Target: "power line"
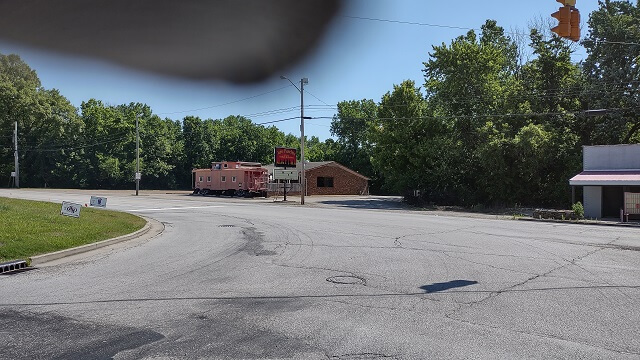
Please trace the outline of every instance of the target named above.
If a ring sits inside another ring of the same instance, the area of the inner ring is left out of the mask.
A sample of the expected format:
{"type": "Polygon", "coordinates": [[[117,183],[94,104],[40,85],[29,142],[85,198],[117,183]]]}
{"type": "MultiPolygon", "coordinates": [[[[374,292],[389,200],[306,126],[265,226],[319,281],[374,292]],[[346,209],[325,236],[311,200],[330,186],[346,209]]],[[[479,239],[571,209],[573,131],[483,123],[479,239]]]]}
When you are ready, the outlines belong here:
{"type": "MultiPolygon", "coordinates": [[[[27,146],[25,150],[35,149],[51,151],[56,151],[59,149],[63,149],[67,147],[66,145],[58,144],[47,144],[48,148],[40,148],[45,144],[39,143],[24,143],[20,142],[20,146],[27,146]]],[[[117,134],[113,134],[101,137],[102,140],[123,139],[131,135],[131,131],[126,131],[117,134]]],[[[85,143],[81,145],[86,145],[90,143],[85,143]]],[[[26,136],[23,133],[22,136],[26,136]]]]}
{"type": "Polygon", "coordinates": [[[348,18],[362,20],[391,23],[410,25],[424,26],[433,27],[454,29],[463,30],[481,30],[481,29],[465,27],[446,25],[425,23],[406,21],[386,19],[375,18],[355,16],[347,15],[343,15],[343,17],[348,18]]]}
{"type": "MultiPolygon", "coordinates": [[[[612,112],[632,110],[640,109],[640,107],[632,107],[630,108],[615,108],[591,110],[572,111],[562,112],[552,112],[530,113],[495,114],[460,115],[449,115],[429,116],[407,117],[350,117],[338,118],[341,120],[424,120],[431,119],[435,120],[446,119],[482,118],[518,117],[550,116],[563,115],[588,115],[593,112],[612,112]]],[[[315,117],[311,119],[334,119],[331,117],[315,117]]]]}
{"type": "Polygon", "coordinates": [[[167,115],[184,113],[205,110],[220,107],[252,99],[272,93],[282,90],[291,86],[292,85],[288,85],[276,89],[259,94],[241,99],[225,103],[210,106],[201,108],[181,111],[171,112],[157,113],[157,115],[167,115]]]}
{"type": "Polygon", "coordinates": [[[271,121],[264,122],[260,123],[252,123],[255,125],[262,125],[275,123],[287,121],[291,120],[300,119],[300,117],[292,117],[290,118],[282,119],[271,121]]]}
{"type": "Polygon", "coordinates": [[[77,150],[106,144],[111,143],[125,139],[127,137],[121,137],[123,138],[114,139],[82,146],[71,147],[52,149],[41,149],[33,148],[28,150],[24,150],[22,151],[33,152],[53,152],[67,150],[65,151],[73,150],[77,150]]]}
{"type": "MultiPolygon", "coordinates": [[[[463,30],[468,30],[481,31],[483,29],[466,27],[447,25],[417,22],[397,20],[366,17],[355,16],[347,15],[343,15],[343,17],[353,19],[372,21],[399,24],[431,27],[444,28],[463,30]]],[[[640,44],[631,42],[616,41],[598,40],[584,39],[580,42],[596,42],[608,44],[622,45],[639,46],[640,44]]],[[[529,34],[514,32],[504,31],[505,34],[513,35],[518,36],[529,36],[529,34]]],[[[547,40],[547,35],[543,37],[547,40]]]]}
{"type": "Polygon", "coordinates": [[[313,97],[317,100],[328,106],[332,106],[328,104],[327,103],[320,99],[316,96],[307,90],[305,88],[305,92],[307,93],[313,97]]]}

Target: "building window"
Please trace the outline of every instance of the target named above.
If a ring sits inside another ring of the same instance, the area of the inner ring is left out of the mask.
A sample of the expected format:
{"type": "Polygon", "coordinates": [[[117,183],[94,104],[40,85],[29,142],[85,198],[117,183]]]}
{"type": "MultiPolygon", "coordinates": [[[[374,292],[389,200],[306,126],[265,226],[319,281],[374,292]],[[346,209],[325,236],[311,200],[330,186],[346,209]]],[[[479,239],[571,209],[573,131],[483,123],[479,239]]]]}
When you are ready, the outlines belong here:
{"type": "Polygon", "coordinates": [[[221,176],[221,182],[226,182],[226,176],[221,176]]]}
{"type": "Polygon", "coordinates": [[[207,178],[207,182],[209,182],[210,184],[211,180],[211,176],[208,176],[207,178]]]}
{"type": "Polygon", "coordinates": [[[317,177],[317,187],[333,187],[333,177],[317,177]]]}
{"type": "Polygon", "coordinates": [[[236,182],[236,176],[232,176],[232,182],[236,182]]]}
{"type": "Polygon", "coordinates": [[[202,182],[203,180],[203,176],[199,176],[199,182],[202,182]]]}

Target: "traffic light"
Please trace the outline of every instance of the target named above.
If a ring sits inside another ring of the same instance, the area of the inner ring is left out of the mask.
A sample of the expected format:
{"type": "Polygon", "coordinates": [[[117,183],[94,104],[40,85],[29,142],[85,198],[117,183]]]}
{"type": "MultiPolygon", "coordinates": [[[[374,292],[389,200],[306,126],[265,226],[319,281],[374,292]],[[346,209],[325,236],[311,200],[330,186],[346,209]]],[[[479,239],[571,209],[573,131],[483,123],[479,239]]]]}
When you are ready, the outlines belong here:
{"type": "Polygon", "coordinates": [[[550,15],[555,18],[559,21],[559,25],[550,30],[555,33],[559,36],[564,38],[568,38],[571,34],[571,6],[565,6],[558,9],[560,10],[550,15]]]}
{"type": "Polygon", "coordinates": [[[580,17],[579,10],[575,8],[576,0],[555,0],[565,6],[558,9],[560,10],[550,15],[559,21],[559,25],[550,30],[555,33],[560,37],[569,39],[573,41],[579,41],[580,37],[580,17]]]}

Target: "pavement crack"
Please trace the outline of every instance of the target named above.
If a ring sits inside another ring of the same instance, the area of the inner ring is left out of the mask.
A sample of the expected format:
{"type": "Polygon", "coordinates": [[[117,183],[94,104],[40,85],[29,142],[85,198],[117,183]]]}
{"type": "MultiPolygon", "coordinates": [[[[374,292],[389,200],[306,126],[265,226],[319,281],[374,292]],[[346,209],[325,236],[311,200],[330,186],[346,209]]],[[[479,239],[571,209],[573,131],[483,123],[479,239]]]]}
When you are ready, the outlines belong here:
{"type": "Polygon", "coordinates": [[[640,355],[640,352],[629,351],[602,346],[597,345],[586,342],[578,341],[550,334],[532,331],[527,331],[509,328],[506,328],[494,325],[478,323],[463,319],[453,317],[454,312],[445,315],[445,318],[471,326],[474,326],[492,329],[492,330],[510,332],[529,336],[553,340],[557,340],[590,347],[625,355],[640,355]]]}
{"type": "MultiPolygon", "coordinates": [[[[493,291],[489,293],[489,295],[481,299],[468,303],[469,307],[472,307],[487,301],[500,295],[506,292],[510,292],[516,288],[524,285],[536,279],[547,276],[552,273],[559,270],[572,265],[581,260],[600,251],[604,250],[604,248],[597,248],[582,255],[574,258],[571,260],[566,260],[569,262],[553,268],[543,273],[537,274],[526,279],[522,281],[499,290],[493,291]]],[[[446,318],[453,315],[462,309],[462,306],[456,309],[445,315],[446,318]]]]}
{"type": "Polygon", "coordinates": [[[361,359],[363,360],[368,359],[398,359],[398,355],[389,355],[380,353],[366,352],[359,353],[353,353],[338,355],[334,355],[327,358],[334,360],[356,360],[361,359]]]}

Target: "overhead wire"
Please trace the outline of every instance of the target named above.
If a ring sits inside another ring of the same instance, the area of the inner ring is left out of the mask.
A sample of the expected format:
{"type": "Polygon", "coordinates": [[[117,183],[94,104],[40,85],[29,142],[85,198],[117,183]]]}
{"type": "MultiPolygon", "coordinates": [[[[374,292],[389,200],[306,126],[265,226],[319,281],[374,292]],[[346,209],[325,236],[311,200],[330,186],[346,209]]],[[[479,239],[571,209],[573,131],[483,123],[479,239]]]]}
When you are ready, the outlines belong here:
{"type": "Polygon", "coordinates": [[[194,109],[180,111],[159,113],[156,115],[167,115],[191,112],[205,110],[220,107],[237,103],[256,98],[282,90],[291,86],[292,85],[288,85],[282,87],[265,92],[255,95],[240,99],[228,102],[210,106],[194,109]]]}
{"type": "MultiPolygon", "coordinates": [[[[343,15],[343,17],[352,19],[399,24],[406,25],[424,26],[429,27],[445,28],[462,30],[466,30],[483,31],[479,28],[474,28],[458,26],[447,25],[427,23],[400,20],[386,19],[367,17],[347,15],[343,15]]],[[[582,42],[598,42],[608,44],[639,46],[640,43],[619,41],[598,40],[596,41],[589,39],[583,39],[582,42]]],[[[510,31],[504,31],[505,34],[519,36],[529,36],[529,34],[510,31]]]]}
{"type": "MultiPolygon", "coordinates": [[[[341,120],[421,120],[432,119],[436,120],[443,119],[479,118],[490,118],[513,117],[526,117],[545,116],[568,115],[587,115],[591,112],[595,111],[604,112],[613,112],[640,109],[640,105],[636,107],[626,108],[614,108],[591,110],[570,111],[560,112],[549,112],[527,113],[516,113],[494,114],[484,114],[462,115],[444,115],[428,116],[406,117],[342,117],[341,120]]],[[[317,117],[313,119],[334,119],[331,117],[317,117]]]]}
{"type": "Polygon", "coordinates": [[[88,144],[81,146],[68,147],[52,149],[44,149],[34,148],[21,150],[21,151],[28,152],[52,152],[63,151],[76,150],[83,149],[100,145],[111,143],[122,140],[127,137],[122,137],[124,138],[119,138],[105,141],[88,144]]]}

